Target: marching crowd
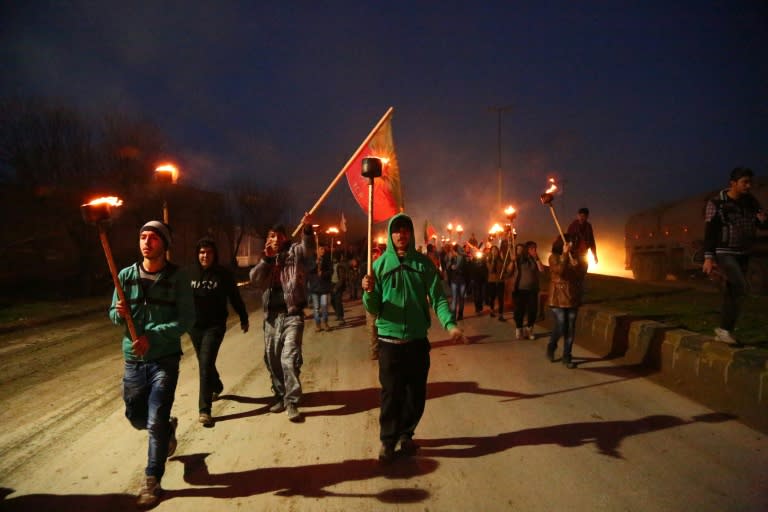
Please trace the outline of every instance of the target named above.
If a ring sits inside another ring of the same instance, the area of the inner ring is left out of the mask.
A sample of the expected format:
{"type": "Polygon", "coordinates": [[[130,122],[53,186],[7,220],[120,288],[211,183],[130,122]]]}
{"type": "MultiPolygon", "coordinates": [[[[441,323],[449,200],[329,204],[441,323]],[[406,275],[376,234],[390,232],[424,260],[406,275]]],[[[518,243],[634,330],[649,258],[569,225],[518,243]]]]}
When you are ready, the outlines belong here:
{"type": "MultiPolygon", "coordinates": [[[[417,249],[412,219],[401,212],[389,219],[387,244],[375,247],[372,268],[366,270],[357,257],[346,259],[342,251],[332,258],[328,246],[318,245],[308,214],[302,220],[302,237],[292,242],[282,224],[269,229],[261,261],[249,271],[252,285],[262,292],[264,355],[274,397],[270,412],[287,412],[288,420],[300,422],[302,347],[306,307],[312,307],[315,332],[329,331],[329,304],[339,325],[345,325],[343,298],[346,291],[350,300],[361,298],[369,320],[371,358],[377,360],[381,388],[379,460],[389,463],[397,454],[413,455],[418,448],[412,438],[425,408],[430,346],[427,334],[433,315],[454,341],[470,343],[460,326],[464,319],[466,298],[474,305],[474,313],[505,322],[511,310],[516,340],[535,340],[534,326],[539,316],[540,281],[545,268],[535,242],[518,243],[511,225],[501,239],[478,242],[473,235],[468,241],[417,249]]],[[[109,314],[115,325],[128,325],[121,340],[124,362],[123,392],[126,416],[134,428],[148,431],[148,461],[136,504],[148,508],[159,502],[166,459],[175,452],[177,419],[171,415],[179,372],[182,334],[189,332],[199,364],[199,422],[206,427],[215,426],[210,407],[224,389],[215,363],[225,332],[229,305],[237,312],[243,333],[250,329],[248,315],[231,271],[219,264],[215,241],[203,238],[197,245],[198,262],[183,270],[165,257],[172,241],[171,227],[153,219],[139,229],[140,261],[120,271],[118,278],[125,300],[116,288],[109,314]]],[[[757,228],[768,229],[768,218],[749,193],[753,171],[739,167],[731,173],[730,186],[707,205],[705,272],[712,273],[720,265],[726,280],[722,325],[716,331],[717,339],[734,345],[731,334],[745,294],[744,274],[749,255],[748,244],[757,228]]],[[[553,240],[548,260],[549,284],[545,297],[552,314],[552,328],[546,348],[546,358],[554,363],[559,339],[564,338],[561,361],[569,370],[576,367],[572,357],[576,318],[582,299],[590,251],[597,263],[596,243],[587,208],[581,208],[565,233],[553,240]]]]}

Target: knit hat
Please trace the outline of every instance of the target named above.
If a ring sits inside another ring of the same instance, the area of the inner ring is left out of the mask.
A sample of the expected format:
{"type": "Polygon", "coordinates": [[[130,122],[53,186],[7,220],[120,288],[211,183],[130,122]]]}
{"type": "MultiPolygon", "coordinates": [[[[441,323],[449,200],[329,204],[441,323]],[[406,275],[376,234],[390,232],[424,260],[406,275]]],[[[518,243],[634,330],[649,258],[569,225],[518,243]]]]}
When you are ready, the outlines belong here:
{"type": "Polygon", "coordinates": [[[143,225],[139,232],[140,234],[145,231],[149,231],[153,232],[159,236],[164,243],[166,249],[172,245],[172,240],[171,227],[161,221],[153,220],[149,221],[143,225]]]}

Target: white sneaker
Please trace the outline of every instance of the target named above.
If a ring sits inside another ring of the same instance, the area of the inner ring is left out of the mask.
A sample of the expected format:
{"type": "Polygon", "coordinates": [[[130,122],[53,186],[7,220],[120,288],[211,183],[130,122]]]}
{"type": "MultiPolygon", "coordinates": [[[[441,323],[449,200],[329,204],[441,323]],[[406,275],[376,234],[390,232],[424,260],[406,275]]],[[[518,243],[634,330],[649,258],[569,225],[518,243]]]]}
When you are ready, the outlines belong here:
{"type": "Polygon", "coordinates": [[[534,330],[533,327],[529,327],[528,329],[527,327],[527,339],[531,340],[535,340],[534,330]]]}
{"type": "Polygon", "coordinates": [[[523,339],[523,330],[519,328],[518,327],[515,331],[516,340],[517,339],[523,339]]]}
{"type": "Polygon", "coordinates": [[[729,331],[721,328],[715,328],[714,331],[716,340],[727,344],[734,345],[738,345],[740,344],[737,340],[733,338],[729,331]]]}

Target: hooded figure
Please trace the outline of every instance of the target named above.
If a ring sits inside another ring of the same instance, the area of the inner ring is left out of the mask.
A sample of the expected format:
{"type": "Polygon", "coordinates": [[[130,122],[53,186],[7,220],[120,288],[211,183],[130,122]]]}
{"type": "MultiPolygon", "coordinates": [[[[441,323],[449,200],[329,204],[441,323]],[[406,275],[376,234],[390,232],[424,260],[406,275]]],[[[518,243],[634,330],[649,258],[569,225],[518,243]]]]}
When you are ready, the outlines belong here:
{"type": "Polygon", "coordinates": [[[378,458],[384,463],[393,459],[398,442],[400,454],[407,455],[414,454],[417,448],[412,439],[416,427],[424,411],[427,379],[430,363],[430,347],[427,332],[431,322],[430,303],[444,328],[450,331],[452,338],[466,340],[455,322],[444,294],[437,268],[427,256],[418,252],[415,247],[413,223],[406,214],[398,214],[391,219],[388,227],[389,241],[384,252],[373,264],[373,276],[367,275],[363,281],[363,303],[367,311],[376,317],[375,323],[378,333],[379,377],[381,388],[380,433],[381,447],[378,458]]]}

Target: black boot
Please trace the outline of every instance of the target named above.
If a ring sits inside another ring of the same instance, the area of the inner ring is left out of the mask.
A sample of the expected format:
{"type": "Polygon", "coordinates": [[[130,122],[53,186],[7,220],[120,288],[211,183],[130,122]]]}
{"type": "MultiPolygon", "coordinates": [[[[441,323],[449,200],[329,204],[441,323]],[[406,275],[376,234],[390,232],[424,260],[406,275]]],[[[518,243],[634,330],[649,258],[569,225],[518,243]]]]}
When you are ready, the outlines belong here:
{"type": "Polygon", "coordinates": [[[576,364],[572,362],[571,356],[569,353],[568,355],[564,355],[562,361],[564,365],[567,369],[572,369],[576,368],[576,364]]]}

